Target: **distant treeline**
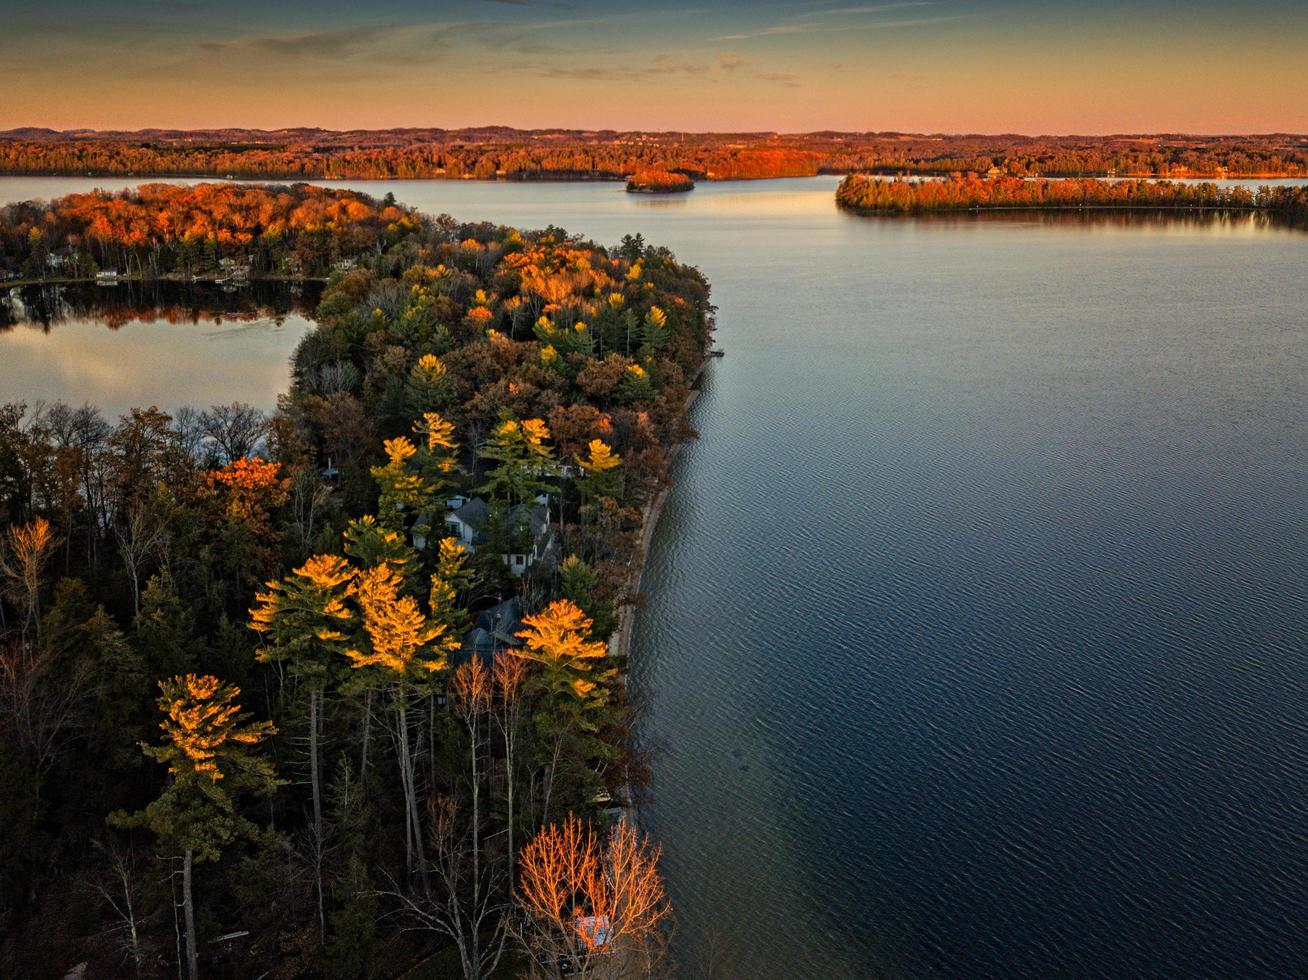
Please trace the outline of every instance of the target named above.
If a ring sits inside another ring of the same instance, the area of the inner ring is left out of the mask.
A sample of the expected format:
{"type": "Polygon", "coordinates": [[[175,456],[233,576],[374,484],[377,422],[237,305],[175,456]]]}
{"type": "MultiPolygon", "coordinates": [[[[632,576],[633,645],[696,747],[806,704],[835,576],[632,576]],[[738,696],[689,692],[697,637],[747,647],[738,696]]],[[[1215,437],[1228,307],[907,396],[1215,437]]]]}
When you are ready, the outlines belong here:
{"type": "Polygon", "coordinates": [[[835,193],[838,206],[859,213],[908,213],[981,209],[1042,209],[1123,208],[1229,210],[1266,210],[1292,217],[1303,217],[1308,211],[1308,187],[1264,187],[1254,192],[1244,187],[1224,188],[1212,183],[1190,184],[1154,180],[1026,179],[1011,177],[985,178],[976,175],[958,176],[945,180],[886,180],[862,174],[846,176],[835,193]]]}
{"type": "Polygon", "coordinates": [[[312,129],[107,132],[24,129],[0,132],[0,174],[188,175],[299,180],[335,178],[350,179],[429,178],[623,180],[646,169],[680,171],[694,178],[712,180],[802,176],[860,171],[919,173],[984,172],[994,167],[1014,176],[1308,176],[1308,137],[1284,134],[1249,136],[1191,136],[1185,135],[1032,137],[1016,135],[924,135],[895,133],[711,134],[547,130],[537,131],[485,128],[460,130],[415,129],[339,132],[312,129]]]}
{"type": "Polygon", "coordinates": [[[389,199],[379,202],[353,191],[297,185],[288,187],[211,184],[186,187],[164,184],[149,184],[112,194],[102,191],[67,196],[53,202],[29,202],[0,207],[0,271],[28,278],[86,278],[105,268],[152,279],[168,273],[194,274],[217,271],[224,258],[249,269],[250,274],[324,276],[335,261],[376,251],[416,229],[420,218],[389,199]]]}

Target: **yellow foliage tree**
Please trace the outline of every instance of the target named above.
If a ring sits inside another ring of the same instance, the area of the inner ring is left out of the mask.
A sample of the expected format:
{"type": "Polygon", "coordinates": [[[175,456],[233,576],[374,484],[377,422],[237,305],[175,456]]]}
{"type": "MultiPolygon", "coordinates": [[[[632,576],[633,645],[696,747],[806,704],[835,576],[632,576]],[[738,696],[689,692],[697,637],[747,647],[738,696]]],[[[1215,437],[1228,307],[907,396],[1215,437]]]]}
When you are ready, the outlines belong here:
{"type": "Polygon", "coordinates": [[[607,652],[607,643],[590,639],[591,619],[570,600],[562,599],[551,603],[540,613],[523,617],[524,628],[515,635],[525,642],[520,655],[541,664],[551,687],[556,693],[569,692],[580,701],[590,699],[596,692],[597,684],[592,678],[593,661],[604,658],[607,652]]]}

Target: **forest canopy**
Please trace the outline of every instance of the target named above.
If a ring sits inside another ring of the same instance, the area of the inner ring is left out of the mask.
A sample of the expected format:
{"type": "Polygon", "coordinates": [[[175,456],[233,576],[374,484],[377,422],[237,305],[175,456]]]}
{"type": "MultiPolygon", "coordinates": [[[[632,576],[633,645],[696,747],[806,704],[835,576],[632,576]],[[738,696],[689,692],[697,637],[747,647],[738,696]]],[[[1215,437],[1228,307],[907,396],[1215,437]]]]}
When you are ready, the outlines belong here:
{"type": "Polygon", "coordinates": [[[1223,188],[1213,183],[1184,183],[1168,181],[1074,179],[1027,179],[958,174],[943,180],[880,179],[874,176],[857,174],[844,178],[837,189],[836,200],[839,207],[858,213],[913,213],[939,211],[1025,209],[1138,208],[1173,210],[1265,210],[1291,217],[1303,216],[1308,187],[1265,187],[1255,191],[1242,187],[1223,188]]]}
{"type": "Polygon", "coordinates": [[[110,420],[90,406],[8,404],[0,409],[0,698],[0,975],[59,976],[83,962],[89,975],[360,978],[406,974],[483,977],[527,968],[592,976],[612,935],[624,952],[606,968],[641,976],[660,955],[668,907],[651,845],[617,816],[645,784],[645,759],[633,743],[622,653],[608,641],[635,594],[643,509],[666,482],[670,449],[690,433],[683,411],[714,326],[707,282],[699,272],[634,236],[608,248],[551,228],[535,232],[424,216],[342,190],[196,187],[172,196],[153,188],[8,210],[60,251],[98,228],[141,261],[172,254],[197,220],[244,250],[306,235],[351,263],[334,270],[294,361],[291,387],[271,416],[240,403],[166,412],[147,406],[110,420]],[[143,201],[166,200],[177,220],[134,225],[143,201]]]}
{"type": "Polygon", "coordinates": [[[725,180],[856,172],[945,174],[956,171],[986,172],[993,166],[1012,176],[1308,176],[1308,136],[1284,134],[1208,136],[1173,134],[1089,136],[1050,136],[818,132],[805,134],[638,132],[514,129],[487,127],[461,130],[417,129],[336,132],[318,129],[105,132],[28,129],[0,132],[0,174],[209,176],[289,180],[427,178],[624,180],[644,170],[681,171],[694,179],[725,180]]]}
{"type": "Polygon", "coordinates": [[[155,277],[171,272],[186,273],[215,268],[223,258],[238,258],[257,274],[326,275],[333,262],[382,249],[416,230],[421,222],[413,212],[388,201],[379,202],[358,192],[299,184],[285,187],[214,183],[189,186],[158,183],[112,193],[100,190],[70,195],[52,202],[30,202],[0,207],[0,269],[36,276],[51,266],[50,256],[56,256],[58,268],[85,276],[105,267],[155,277]]]}

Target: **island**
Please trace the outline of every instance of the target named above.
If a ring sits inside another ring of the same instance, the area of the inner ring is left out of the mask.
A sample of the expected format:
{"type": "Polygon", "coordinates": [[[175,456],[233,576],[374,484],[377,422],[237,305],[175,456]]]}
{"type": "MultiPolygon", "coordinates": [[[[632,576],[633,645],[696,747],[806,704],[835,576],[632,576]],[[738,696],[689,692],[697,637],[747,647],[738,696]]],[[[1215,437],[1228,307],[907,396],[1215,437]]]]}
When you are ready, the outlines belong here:
{"type": "Polygon", "coordinates": [[[695,188],[694,181],[684,173],[674,171],[656,170],[645,170],[636,173],[627,180],[626,190],[631,193],[647,193],[662,194],[687,192],[695,188]]]}
{"type": "Polygon", "coordinates": [[[1017,210],[1146,209],[1170,211],[1265,211],[1293,219],[1308,216],[1308,186],[1265,186],[1255,191],[1242,187],[1222,187],[1213,183],[1188,183],[1134,179],[1116,180],[1084,179],[1026,179],[1007,176],[953,175],[946,179],[883,179],[874,175],[854,174],[843,178],[836,191],[836,202],[839,208],[858,214],[875,214],[1017,210]]]}
{"type": "Polygon", "coordinates": [[[136,277],[211,274],[232,259],[255,275],[299,273],[327,278],[313,329],[295,352],[290,387],[271,416],[239,403],[165,412],[149,404],[110,420],[90,406],[8,404],[0,408],[0,506],[5,510],[0,656],[7,690],[31,710],[3,718],[0,890],[16,929],[64,936],[57,973],[84,961],[88,975],[151,974],[166,949],[190,975],[261,975],[295,959],[300,975],[520,976],[533,961],[589,976],[604,956],[657,961],[669,908],[654,847],[628,816],[648,774],[636,743],[620,623],[637,601],[642,549],[676,446],[692,434],[685,413],[715,325],[707,280],[667,251],[631,235],[611,249],[568,234],[436,218],[355,192],[315,187],[205,185],[90,194],[6,208],[0,215],[0,263],[39,274],[54,256],[82,277],[113,266],[136,277]],[[107,902],[79,900],[91,881],[107,902]]]}

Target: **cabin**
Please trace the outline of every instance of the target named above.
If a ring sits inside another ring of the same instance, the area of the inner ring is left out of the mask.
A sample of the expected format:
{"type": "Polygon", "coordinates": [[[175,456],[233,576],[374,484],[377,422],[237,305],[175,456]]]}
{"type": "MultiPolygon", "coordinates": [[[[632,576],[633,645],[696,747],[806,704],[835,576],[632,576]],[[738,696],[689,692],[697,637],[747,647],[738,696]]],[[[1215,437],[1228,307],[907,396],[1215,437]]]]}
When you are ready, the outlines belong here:
{"type": "MultiPolygon", "coordinates": [[[[510,552],[504,555],[504,560],[514,576],[521,576],[528,569],[544,561],[553,551],[558,549],[549,520],[548,509],[539,503],[533,505],[518,505],[509,511],[509,523],[514,532],[511,536],[513,541],[510,552]]],[[[554,556],[554,562],[558,561],[558,556],[554,556]]]]}
{"type": "Polygon", "coordinates": [[[462,545],[470,551],[474,550],[482,529],[490,514],[490,506],[480,497],[467,498],[455,497],[446,502],[450,509],[445,521],[448,535],[457,538],[462,545]]]}
{"type": "Polygon", "coordinates": [[[612,937],[612,925],[609,916],[602,915],[598,916],[577,916],[574,921],[576,930],[583,938],[592,951],[605,951],[612,937]]]}
{"type": "Polygon", "coordinates": [[[67,258],[63,255],[57,254],[47,254],[45,261],[47,268],[54,270],[58,270],[62,269],[67,258]]]}
{"type": "Polygon", "coordinates": [[[114,285],[118,283],[120,279],[117,269],[102,269],[97,271],[95,280],[98,285],[114,285]]]}
{"type": "MultiPolygon", "coordinates": [[[[541,564],[548,566],[561,560],[561,548],[556,539],[550,519],[547,496],[542,495],[531,504],[519,504],[508,510],[507,521],[510,528],[510,549],[502,558],[512,574],[520,577],[529,569],[541,564]]],[[[445,518],[446,535],[455,538],[471,552],[486,541],[485,526],[491,515],[490,505],[480,497],[453,497],[446,502],[450,509],[445,518]]],[[[414,546],[421,549],[427,544],[425,536],[415,535],[414,546]]]]}
{"type": "Polygon", "coordinates": [[[221,283],[232,281],[242,282],[248,279],[251,269],[250,263],[242,259],[231,257],[224,257],[219,260],[220,277],[216,281],[221,283]]]}
{"type": "Polygon", "coordinates": [[[515,596],[482,611],[478,616],[473,626],[464,637],[460,648],[451,658],[452,666],[457,667],[477,656],[489,668],[495,659],[508,649],[522,646],[522,640],[515,635],[523,629],[524,607],[520,597],[515,596]]]}

